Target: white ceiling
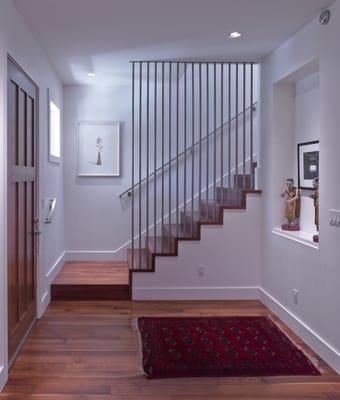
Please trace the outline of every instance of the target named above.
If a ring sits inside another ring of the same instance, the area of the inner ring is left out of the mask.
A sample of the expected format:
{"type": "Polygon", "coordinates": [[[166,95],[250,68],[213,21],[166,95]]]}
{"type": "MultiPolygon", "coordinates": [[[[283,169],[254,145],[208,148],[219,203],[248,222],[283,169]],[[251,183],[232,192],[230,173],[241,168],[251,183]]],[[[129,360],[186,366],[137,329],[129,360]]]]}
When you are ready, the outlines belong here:
{"type": "Polygon", "coordinates": [[[260,60],[316,16],[325,7],[331,4],[333,0],[13,0],[16,7],[40,43],[60,77],[65,84],[111,84],[129,79],[129,60],[192,59],[214,59],[235,61],[260,60]],[[236,30],[244,32],[243,38],[233,41],[225,39],[225,33],[236,30]],[[89,79],[86,74],[93,71],[97,74],[96,78],[89,79]]]}

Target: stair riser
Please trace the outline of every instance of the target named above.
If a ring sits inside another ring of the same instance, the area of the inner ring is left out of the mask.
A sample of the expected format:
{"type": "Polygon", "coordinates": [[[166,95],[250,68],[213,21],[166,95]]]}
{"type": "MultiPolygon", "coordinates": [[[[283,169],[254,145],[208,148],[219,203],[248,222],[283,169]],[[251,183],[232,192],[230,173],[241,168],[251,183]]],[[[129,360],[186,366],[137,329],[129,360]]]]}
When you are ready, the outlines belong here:
{"type": "Polygon", "coordinates": [[[130,296],[129,291],[129,285],[62,285],[60,284],[56,285],[51,285],[51,301],[74,301],[117,300],[129,300],[130,296]]]}
{"type": "Polygon", "coordinates": [[[216,188],[216,202],[225,204],[236,205],[240,203],[242,196],[242,192],[241,190],[237,191],[235,189],[221,188],[216,188]]]}
{"type": "Polygon", "coordinates": [[[218,214],[219,210],[218,206],[214,206],[213,204],[201,204],[200,207],[200,215],[202,219],[215,220],[218,218],[218,214]]]}

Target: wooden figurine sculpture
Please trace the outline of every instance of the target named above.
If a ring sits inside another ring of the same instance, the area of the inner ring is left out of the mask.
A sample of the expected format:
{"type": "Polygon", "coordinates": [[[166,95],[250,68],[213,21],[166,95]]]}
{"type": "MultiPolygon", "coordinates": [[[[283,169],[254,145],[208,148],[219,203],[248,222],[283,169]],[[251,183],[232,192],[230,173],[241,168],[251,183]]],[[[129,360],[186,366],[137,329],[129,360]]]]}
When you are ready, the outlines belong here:
{"type": "MultiPolygon", "coordinates": [[[[316,226],[317,231],[319,231],[319,178],[314,178],[313,181],[313,186],[315,190],[310,196],[310,198],[312,198],[314,202],[314,208],[315,212],[314,217],[314,222],[316,226]]],[[[319,241],[319,235],[314,235],[313,237],[313,241],[318,243],[319,241]]]]}
{"type": "Polygon", "coordinates": [[[300,229],[299,223],[300,211],[300,190],[294,186],[294,179],[286,179],[286,189],[281,195],[281,197],[285,198],[285,217],[289,224],[282,224],[282,230],[293,231],[299,231],[300,229]]]}

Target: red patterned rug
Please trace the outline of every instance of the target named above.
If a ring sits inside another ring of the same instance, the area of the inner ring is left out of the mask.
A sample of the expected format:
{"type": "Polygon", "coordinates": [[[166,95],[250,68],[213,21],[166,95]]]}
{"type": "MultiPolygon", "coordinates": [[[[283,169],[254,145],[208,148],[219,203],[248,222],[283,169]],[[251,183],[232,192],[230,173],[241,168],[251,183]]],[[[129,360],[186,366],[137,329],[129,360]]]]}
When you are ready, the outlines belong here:
{"type": "Polygon", "coordinates": [[[282,375],[320,375],[320,373],[312,363],[277,326],[268,317],[244,317],[166,318],[138,318],[138,325],[142,348],[142,363],[144,372],[148,378],[209,377],[277,376],[282,375]]]}

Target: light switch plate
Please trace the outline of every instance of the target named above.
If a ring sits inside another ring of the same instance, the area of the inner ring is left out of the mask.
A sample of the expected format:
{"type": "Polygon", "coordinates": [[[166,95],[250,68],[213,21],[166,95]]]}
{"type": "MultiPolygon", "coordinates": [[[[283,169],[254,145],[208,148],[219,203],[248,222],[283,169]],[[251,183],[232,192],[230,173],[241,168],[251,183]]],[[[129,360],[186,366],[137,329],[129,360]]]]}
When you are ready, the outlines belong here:
{"type": "Polygon", "coordinates": [[[329,212],[329,222],[331,226],[340,227],[340,210],[330,209],[329,212]]]}

